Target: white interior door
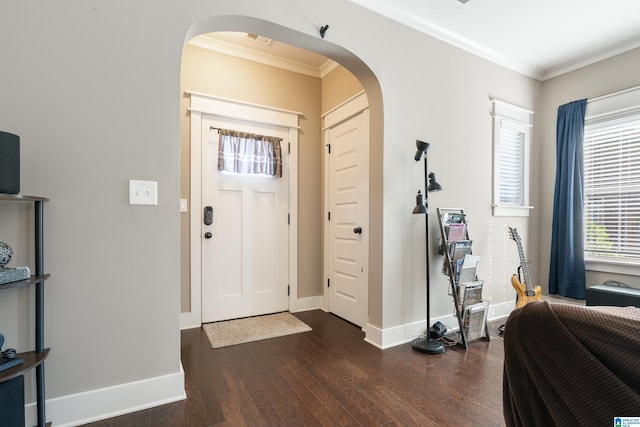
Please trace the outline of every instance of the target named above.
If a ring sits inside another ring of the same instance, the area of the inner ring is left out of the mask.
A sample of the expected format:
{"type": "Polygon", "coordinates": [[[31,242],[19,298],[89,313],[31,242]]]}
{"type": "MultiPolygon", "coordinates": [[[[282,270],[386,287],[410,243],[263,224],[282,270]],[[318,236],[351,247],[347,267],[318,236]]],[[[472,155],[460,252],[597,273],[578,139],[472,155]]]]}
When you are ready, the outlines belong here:
{"type": "Polygon", "coordinates": [[[369,184],[368,158],[369,148],[369,115],[367,109],[328,129],[324,134],[331,150],[327,157],[328,167],[329,230],[328,243],[328,303],[329,311],[359,326],[364,326],[368,320],[368,277],[369,207],[368,202],[369,184]]]}
{"type": "Polygon", "coordinates": [[[284,311],[288,309],[288,188],[289,170],[286,153],[288,129],[210,116],[203,116],[201,133],[202,203],[201,241],[202,267],[202,323],[284,311]],[[282,177],[270,177],[262,175],[244,175],[218,172],[217,167],[219,136],[216,128],[230,129],[282,138],[283,166],[282,177]],[[204,222],[206,206],[213,210],[212,223],[208,225],[204,222]]]}

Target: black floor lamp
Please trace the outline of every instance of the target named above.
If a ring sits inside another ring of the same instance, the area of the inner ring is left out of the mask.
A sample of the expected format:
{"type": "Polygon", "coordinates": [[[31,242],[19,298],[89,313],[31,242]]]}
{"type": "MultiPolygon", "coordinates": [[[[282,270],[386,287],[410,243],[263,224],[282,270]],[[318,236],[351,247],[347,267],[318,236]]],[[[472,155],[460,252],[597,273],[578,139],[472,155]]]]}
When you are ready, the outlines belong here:
{"type": "Polygon", "coordinates": [[[417,150],[414,157],[417,162],[424,158],[424,178],[425,182],[424,201],[423,203],[423,195],[419,189],[416,199],[416,205],[412,214],[425,214],[425,248],[426,270],[426,318],[427,328],[425,336],[418,337],[411,341],[411,345],[413,349],[424,353],[435,354],[443,353],[445,350],[444,344],[430,336],[430,297],[429,234],[429,216],[428,193],[442,190],[442,187],[436,181],[434,173],[428,173],[427,156],[427,150],[431,144],[416,139],[417,150]]]}

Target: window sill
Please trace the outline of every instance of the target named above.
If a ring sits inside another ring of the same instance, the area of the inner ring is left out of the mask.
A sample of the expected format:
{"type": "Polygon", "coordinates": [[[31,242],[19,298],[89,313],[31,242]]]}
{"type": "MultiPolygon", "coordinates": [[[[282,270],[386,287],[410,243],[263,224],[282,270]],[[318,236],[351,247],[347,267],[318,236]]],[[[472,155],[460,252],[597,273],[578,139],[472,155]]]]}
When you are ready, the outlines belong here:
{"type": "Polygon", "coordinates": [[[586,271],[593,271],[611,273],[628,275],[633,276],[640,276],[640,264],[630,262],[593,259],[585,259],[586,271]]]}
{"type": "Polygon", "coordinates": [[[534,208],[531,206],[519,206],[497,205],[493,205],[493,216],[501,216],[524,217],[529,217],[529,211],[534,208]]]}

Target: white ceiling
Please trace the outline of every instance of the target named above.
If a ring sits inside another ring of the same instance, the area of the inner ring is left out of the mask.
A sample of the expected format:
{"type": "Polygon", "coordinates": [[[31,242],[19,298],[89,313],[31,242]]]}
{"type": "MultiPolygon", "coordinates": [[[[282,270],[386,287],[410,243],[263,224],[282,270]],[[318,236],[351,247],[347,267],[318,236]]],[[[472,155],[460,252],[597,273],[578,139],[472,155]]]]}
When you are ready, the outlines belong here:
{"type": "Polygon", "coordinates": [[[640,46],[640,0],[469,0],[464,4],[457,0],[349,0],[359,5],[526,75],[542,80],[555,76],[640,46]]]}
{"type": "MultiPolygon", "coordinates": [[[[640,0],[469,0],[464,4],[459,0],[349,0],[361,6],[506,67],[541,81],[635,48],[640,47],[640,0]]],[[[326,74],[336,64],[322,56],[274,41],[267,45],[244,38],[245,33],[214,33],[196,37],[190,43],[198,46],[319,77],[326,74]]],[[[330,38],[331,27],[326,34],[330,38]]]]}

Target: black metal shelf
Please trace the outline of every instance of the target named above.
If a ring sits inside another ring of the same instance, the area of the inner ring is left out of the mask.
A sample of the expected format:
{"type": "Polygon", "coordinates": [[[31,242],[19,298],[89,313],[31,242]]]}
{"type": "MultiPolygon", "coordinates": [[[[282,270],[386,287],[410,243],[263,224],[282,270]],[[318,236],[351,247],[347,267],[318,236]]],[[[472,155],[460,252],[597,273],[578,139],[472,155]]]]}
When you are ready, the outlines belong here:
{"type": "Polygon", "coordinates": [[[37,202],[35,201],[46,202],[50,199],[43,197],[37,196],[33,196],[18,194],[12,194],[0,193],[0,201],[10,201],[37,202]]]}
{"type": "Polygon", "coordinates": [[[18,281],[0,284],[0,291],[8,289],[12,289],[19,288],[31,285],[38,283],[43,282],[50,277],[50,274],[44,274],[46,275],[39,276],[31,275],[30,278],[18,281]]]}
{"type": "Polygon", "coordinates": [[[20,194],[8,194],[0,193],[0,202],[26,202],[33,203],[34,213],[35,269],[34,274],[27,279],[0,285],[0,290],[15,289],[35,285],[35,350],[20,353],[16,356],[23,358],[24,363],[0,372],[0,383],[7,381],[30,370],[35,368],[36,382],[37,426],[44,427],[51,424],[46,422],[44,375],[44,361],[50,352],[50,348],[44,349],[44,282],[50,275],[44,273],[43,229],[44,209],[44,203],[50,200],[45,197],[24,195],[20,194]]]}
{"type": "Polygon", "coordinates": [[[4,382],[23,374],[28,371],[42,364],[47,357],[51,349],[47,348],[42,352],[36,352],[34,351],[19,353],[15,357],[21,358],[25,361],[21,364],[0,372],[0,383],[4,382]]]}

